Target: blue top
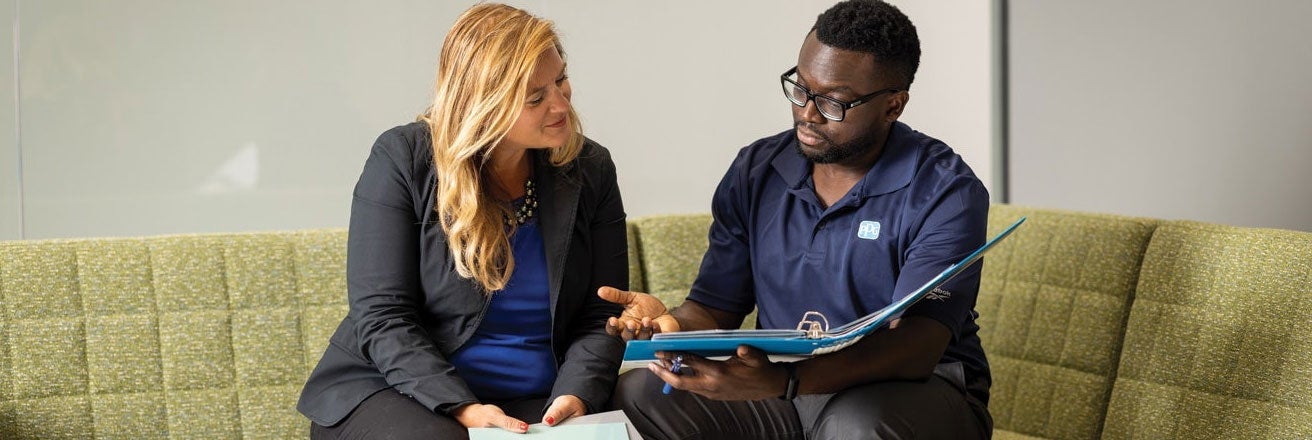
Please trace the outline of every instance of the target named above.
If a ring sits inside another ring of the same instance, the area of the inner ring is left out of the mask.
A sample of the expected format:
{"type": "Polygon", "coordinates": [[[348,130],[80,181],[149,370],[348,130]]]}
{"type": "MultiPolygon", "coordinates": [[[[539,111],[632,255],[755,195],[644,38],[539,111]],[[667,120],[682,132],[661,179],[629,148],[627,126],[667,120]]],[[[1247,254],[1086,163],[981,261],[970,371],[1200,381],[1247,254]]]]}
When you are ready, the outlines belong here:
{"type": "Polygon", "coordinates": [[[535,219],[520,226],[510,238],[515,267],[505,289],[493,293],[490,303],[479,326],[472,337],[448,358],[458,374],[480,400],[505,400],[549,395],[557,375],[556,364],[551,346],[551,322],[548,276],[542,234],[535,219]]]}
{"type": "MultiPolygon", "coordinates": [[[[989,198],[986,190],[967,164],[950,147],[899,122],[894,124],[882,154],[860,182],[829,208],[823,208],[816,194],[809,161],[798,153],[794,129],[760,140],[742,149],[716,190],[712,203],[713,222],[709,235],[710,245],[688,299],[717,309],[744,314],[758,307],[758,329],[793,329],[807,311],[820,311],[834,328],[882,308],[914,290],[985,243],[989,198]]],[[[927,316],[944,324],[954,335],[941,362],[962,362],[965,382],[978,399],[987,402],[989,368],[977,335],[975,307],[981,262],[956,277],[906,311],[905,316],[927,316]]]]}

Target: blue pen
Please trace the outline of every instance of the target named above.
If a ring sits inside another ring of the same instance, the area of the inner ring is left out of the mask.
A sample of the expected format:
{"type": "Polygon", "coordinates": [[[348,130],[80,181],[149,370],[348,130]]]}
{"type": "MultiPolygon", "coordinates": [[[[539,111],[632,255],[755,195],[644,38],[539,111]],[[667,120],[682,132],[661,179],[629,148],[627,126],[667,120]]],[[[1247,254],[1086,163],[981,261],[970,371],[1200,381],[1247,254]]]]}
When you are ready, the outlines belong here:
{"type": "MultiPolygon", "coordinates": [[[[672,364],[670,371],[675,374],[679,374],[682,367],[682,362],[683,358],[680,354],[673,359],[672,364]]],[[[663,387],[662,392],[667,395],[671,393],[672,387],[669,383],[665,383],[663,387]]]]}

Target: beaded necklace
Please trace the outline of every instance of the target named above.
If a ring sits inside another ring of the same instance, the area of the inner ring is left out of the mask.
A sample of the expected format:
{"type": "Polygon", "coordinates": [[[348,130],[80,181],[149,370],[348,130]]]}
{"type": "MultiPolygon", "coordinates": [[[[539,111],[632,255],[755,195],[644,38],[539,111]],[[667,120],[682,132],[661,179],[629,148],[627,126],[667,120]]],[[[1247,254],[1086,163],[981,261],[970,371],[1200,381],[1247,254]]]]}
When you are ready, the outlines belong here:
{"type": "Polygon", "coordinates": [[[515,211],[513,217],[507,216],[506,220],[508,225],[513,227],[522,225],[528,222],[534,217],[538,203],[536,198],[534,182],[530,179],[525,180],[525,194],[521,202],[515,211]]]}

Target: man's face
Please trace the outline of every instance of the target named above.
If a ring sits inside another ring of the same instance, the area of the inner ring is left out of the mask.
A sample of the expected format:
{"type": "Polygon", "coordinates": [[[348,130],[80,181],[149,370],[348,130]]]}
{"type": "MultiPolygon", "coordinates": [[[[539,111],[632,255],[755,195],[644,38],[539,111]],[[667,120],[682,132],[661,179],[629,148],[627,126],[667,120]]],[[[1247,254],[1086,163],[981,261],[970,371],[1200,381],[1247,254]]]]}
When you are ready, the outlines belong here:
{"type": "MultiPolygon", "coordinates": [[[[813,163],[840,163],[873,155],[880,149],[892,122],[897,119],[905,102],[905,91],[880,95],[861,105],[848,109],[842,121],[828,120],[817,110],[814,102],[808,102],[805,107],[790,105],[797,134],[799,152],[813,163]]],[[[818,40],[812,31],[806,38],[799,54],[796,81],[814,94],[827,96],[843,102],[850,102],[869,93],[894,86],[876,71],[873,55],[826,46],[818,40]]]]}

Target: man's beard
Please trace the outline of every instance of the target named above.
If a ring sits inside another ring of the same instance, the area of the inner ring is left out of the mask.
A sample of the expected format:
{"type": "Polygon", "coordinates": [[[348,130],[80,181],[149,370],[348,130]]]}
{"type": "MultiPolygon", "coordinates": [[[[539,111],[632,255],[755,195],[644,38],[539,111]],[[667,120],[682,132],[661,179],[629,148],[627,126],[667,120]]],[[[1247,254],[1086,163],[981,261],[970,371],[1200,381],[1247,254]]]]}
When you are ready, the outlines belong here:
{"type": "MultiPolygon", "coordinates": [[[[811,162],[819,164],[828,164],[839,163],[868,152],[875,147],[875,143],[879,136],[877,130],[872,130],[846,143],[836,144],[827,135],[820,131],[813,128],[809,131],[820,137],[830,148],[820,152],[812,154],[804,150],[800,141],[796,143],[795,148],[797,152],[811,162]]],[[[797,122],[795,128],[800,127],[803,123],[797,122]]]]}

